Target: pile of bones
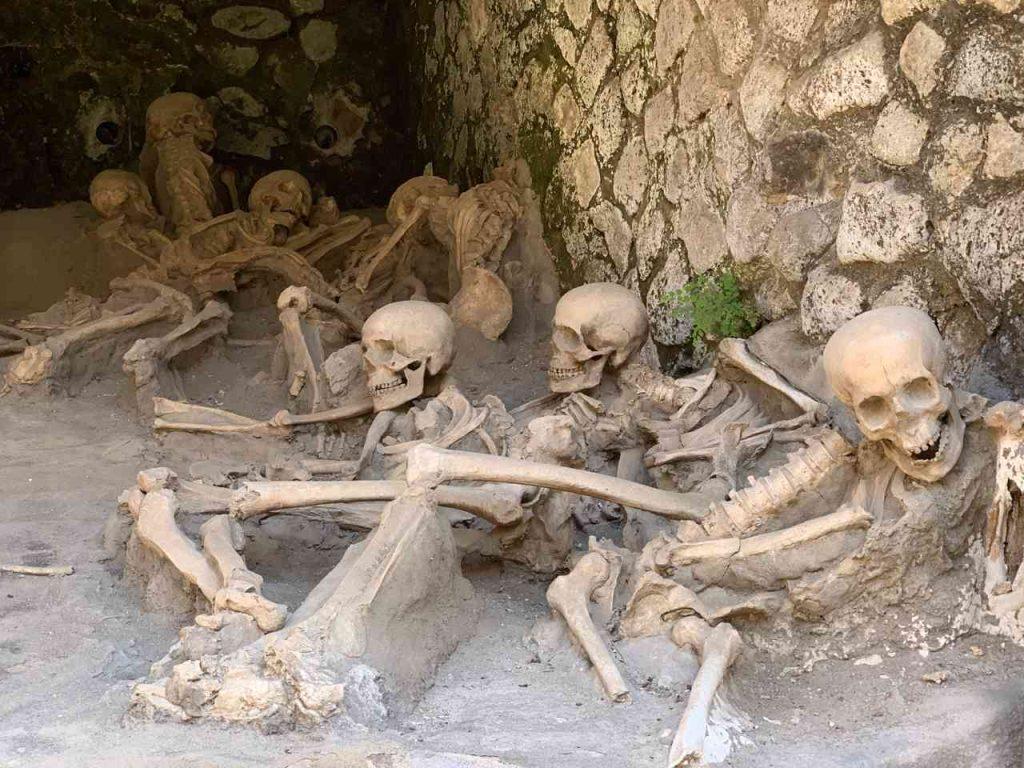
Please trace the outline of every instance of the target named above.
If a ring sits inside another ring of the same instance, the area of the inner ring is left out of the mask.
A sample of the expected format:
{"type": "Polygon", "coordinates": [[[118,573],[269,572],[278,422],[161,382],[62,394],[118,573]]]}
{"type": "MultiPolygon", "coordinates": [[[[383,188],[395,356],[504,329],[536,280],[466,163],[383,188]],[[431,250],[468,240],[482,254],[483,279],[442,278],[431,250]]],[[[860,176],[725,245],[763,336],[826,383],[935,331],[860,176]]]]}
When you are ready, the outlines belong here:
{"type": "Polygon", "coordinates": [[[459,325],[495,340],[506,331],[514,311],[510,282],[523,272],[512,254],[526,206],[524,189],[507,170],[463,193],[436,176],[415,177],[395,191],[382,224],[339,212],[331,197],[313,200],[308,182],[293,170],[272,172],[254,184],[244,212],[230,180],[208,155],[215,129],[203,102],[190,94],[169,94],[150,105],[140,174],[104,170],[91,185],[91,201],[103,220],[96,233],[107,246],[133,252],[145,266],[113,282],[105,303],[73,294],[47,312],[3,329],[7,390],[60,385],[82,361],[117,348],[143,411],[158,430],[307,441],[288,461],[222,485],[184,480],[167,467],[142,470],[106,526],[106,543],[140,579],[170,578],[197,606],[194,622],[132,694],[132,716],[189,721],[206,718],[269,727],[313,726],[338,715],[366,721],[409,710],[446,657],[472,630],[473,588],[460,571],[464,555],[503,559],[554,576],[546,593],[552,614],[534,630],[535,642],[567,642],[585,658],[609,700],[626,704],[631,694],[618,645],[647,637],[699,662],[667,761],[672,768],[702,761],[713,699],[741,650],[740,630],[763,647],[795,626],[825,624],[854,648],[901,608],[930,617],[916,641],[940,643],[977,628],[1020,640],[1024,591],[1017,478],[1024,472],[1024,409],[1017,403],[992,404],[947,384],[943,339],[927,314],[902,306],[871,310],[841,326],[817,357],[821,386],[791,384],[812,378],[756,354],[757,340],[722,339],[709,367],[680,379],[662,374],[652,357],[646,309],[633,290],[611,283],[585,284],[562,295],[552,317],[549,394],[510,410],[494,395],[470,403],[450,373],[459,325]],[[262,419],[186,402],[173,358],[227,333],[230,295],[265,272],[285,278],[277,304],[281,330],[275,363],[291,408],[262,419]],[[268,599],[244,558],[245,524],[310,508],[330,509],[338,526],[364,533],[294,612],[268,599]],[[580,542],[579,524],[596,502],[616,512],[619,536],[580,542]],[[333,457],[332,436],[347,429],[363,437],[357,455],[333,457]],[[316,268],[321,259],[341,252],[343,267],[331,281],[316,268]]]}

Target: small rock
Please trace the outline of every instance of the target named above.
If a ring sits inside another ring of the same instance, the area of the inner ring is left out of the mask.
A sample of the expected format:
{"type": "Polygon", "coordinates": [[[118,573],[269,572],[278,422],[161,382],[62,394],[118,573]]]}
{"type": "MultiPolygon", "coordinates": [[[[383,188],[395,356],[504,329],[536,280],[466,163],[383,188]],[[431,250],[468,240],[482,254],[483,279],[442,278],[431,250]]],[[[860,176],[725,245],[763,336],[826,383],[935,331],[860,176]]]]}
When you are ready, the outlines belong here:
{"type": "Polygon", "coordinates": [[[316,19],[308,22],[299,33],[300,41],[303,51],[310,60],[317,63],[322,63],[330,60],[335,56],[337,45],[336,35],[337,27],[334,23],[316,19]]]}
{"type": "Polygon", "coordinates": [[[900,22],[920,12],[936,8],[943,4],[944,0],[881,0],[881,12],[883,20],[890,25],[900,22]]]}
{"type": "Polygon", "coordinates": [[[259,52],[257,48],[250,46],[237,46],[225,43],[211,48],[200,47],[200,51],[203,55],[213,66],[223,69],[229,74],[236,76],[243,76],[252,69],[259,60],[259,52]]]}
{"type": "Polygon", "coordinates": [[[981,125],[962,121],[954,124],[948,128],[938,140],[938,151],[929,169],[929,175],[933,188],[951,198],[961,195],[973,183],[974,175],[984,156],[984,134],[981,125]]]}
{"type": "Polygon", "coordinates": [[[767,57],[756,59],[748,71],[739,90],[741,109],[745,125],[751,136],[759,141],[763,141],[774,117],[783,103],[789,75],[789,71],[779,63],[767,57]]]}
{"type": "Polygon", "coordinates": [[[917,162],[929,128],[929,122],[901,102],[893,101],[886,105],[879,116],[872,135],[872,154],[883,162],[896,166],[907,166],[917,162]]]}
{"type": "Polygon", "coordinates": [[[604,79],[605,75],[613,60],[613,45],[603,21],[599,20],[592,26],[589,37],[579,55],[576,70],[577,89],[586,107],[591,106],[604,79]]]}
{"type": "Polygon", "coordinates": [[[578,43],[573,33],[567,29],[561,28],[557,28],[552,33],[556,44],[563,57],[570,66],[574,66],[576,64],[578,52],[578,43]]]}
{"type": "Polygon", "coordinates": [[[251,118],[258,118],[266,113],[266,107],[241,87],[229,86],[217,91],[217,97],[224,106],[239,116],[251,118]]]}
{"type": "Polygon", "coordinates": [[[983,648],[979,646],[973,645],[969,647],[971,654],[976,658],[980,658],[984,656],[985,652],[983,648]]]}
{"type": "Polygon", "coordinates": [[[855,182],[850,186],[843,204],[843,211],[836,242],[837,255],[840,263],[869,261],[879,263],[894,263],[908,256],[926,251],[930,242],[929,216],[924,200],[920,195],[896,191],[894,180],[886,182],[862,183],[855,182]]]}
{"type": "Polygon", "coordinates": [[[803,280],[807,271],[816,259],[831,245],[835,238],[834,232],[822,218],[818,211],[812,208],[789,214],[781,218],[772,231],[766,246],[766,257],[776,268],[785,279],[795,282],[803,280]]]}
{"type": "Polygon", "coordinates": [[[809,80],[806,87],[807,104],[812,112],[820,121],[850,109],[874,106],[882,102],[889,94],[890,86],[886,65],[885,38],[880,30],[875,30],[856,42],[826,58],[809,80]]]}
{"type": "Polygon", "coordinates": [[[631,114],[638,116],[642,114],[649,91],[649,80],[643,59],[637,55],[626,69],[621,78],[621,85],[623,101],[626,108],[631,114]]]}
{"type": "Polygon", "coordinates": [[[950,678],[950,673],[945,670],[939,670],[933,672],[927,673],[921,676],[922,681],[938,685],[945,683],[950,678]]]}
{"type": "Polygon", "coordinates": [[[862,312],[863,298],[860,286],[844,276],[833,273],[828,267],[823,265],[811,271],[805,285],[800,308],[801,327],[804,334],[810,337],[820,339],[828,337],[842,325],[862,312]]]}
{"type": "Polygon", "coordinates": [[[610,255],[620,272],[624,274],[628,265],[629,256],[633,240],[633,235],[629,224],[619,209],[609,201],[603,201],[590,210],[590,217],[593,224],[603,235],[610,255]]]}
{"type": "Polygon", "coordinates": [[[860,667],[860,665],[867,666],[876,666],[881,665],[883,661],[881,655],[876,653],[856,659],[853,664],[860,667]]]}
{"type": "Polygon", "coordinates": [[[1024,44],[1010,37],[1000,27],[986,27],[974,31],[956,54],[950,70],[950,92],[955,96],[985,102],[1007,102],[1024,105],[1024,44]]]}
{"type": "Polygon", "coordinates": [[[661,153],[665,147],[666,139],[674,126],[675,118],[675,103],[673,90],[671,86],[667,86],[648,100],[644,115],[644,134],[647,145],[648,152],[653,155],[661,153]]]}
{"type": "Polygon", "coordinates": [[[221,9],[214,13],[211,20],[214,26],[238,37],[256,40],[266,40],[284,33],[290,28],[291,21],[280,11],[260,6],[237,5],[221,9]]]}
{"type": "Polygon", "coordinates": [[[582,117],[581,111],[570,86],[565,83],[555,95],[553,106],[553,116],[555,125],[559,130],[564,143],[568,143],[575,133],[580,124],[582,117]]]}
{"type": "Polygon", "coordinates": [[[1013,129],[1002,114],[997,114],[993,122],[989,125],[987,133],[987,154],[983,169],[984,175],[989,178],[1009,178],[1024,171],[1024,134],[1013,129]]]}
{"type": "Polygon", "coordinates": [[[756,40],[752,25],[743,3],[738,0],[695,0],[714,38],[718,54],[719,69],[728,77],[738,76],[747,65],[753,53],[756,40]]]}
{"type": "Polygon", "coordinates": [[[600,182],[600,170],[595,154],[594,145],[591,140],[587,140],[574,152],[564,160],[564,176],[572,182],[577,204],[582,208],[588,207],[597,192],[600,182]]]}
{"type": "Polygon", "coordinates": [[[643,139],[637,137],[628,142],[620,155],[613,179],[613,192],[615,197],[631,216],[638,211],[647,187],[649,174],[647,156],[643,139]]]}
{"type": "Polygon", "coordinates": [[[737,188],[731,196],[727,207],[726,224],[726,239],[733,258],[739,263],[749,263],[762,254],[778,218],[778,213],[774,207],[768,204],[762,191],[754,184],[746,184],[737,188]]]}
{"type": "Polygon", "coordinates": [[[321,12],[324,8],[324,0],[289,0],[291,13],[295,16],[306,15],[321,12]]]}
{"type": "Polygon", "coordinates": [[[938,69],[939,63],[946,50],[946,44],[943,37],[922,21],[919,21],[904,40],[900,50],[900,66],[905,76],[911,81],[921,98],[929,96],[938,83],[939,73],[938,69]]]}
{"type": "Polygon", "coordinates": [[[928,312],[928,303],[922,295],[922,288],[930,289],[930,282],[909,275],[905,275],[887,289],[872,302],[872,309],[890,306],[899,306],[910,307],[928,312]]]}
{"type": "Polygon", "coordinates": [[[998,13],[1005,14],[1017,10],[1022,0],[958,0],[961,5],[980,5],[987,6],[998,13]]]}
{"type": "Polygon", "coordinates": [[[592,11],[592,5],[591,0],[563,0],[564,9],[571,23],[576,30],[581,31],[585,29],[590,20],[592,11]]]}
{"type": "Polygon", "coordinates": [[[687,0],[662,0],[657,18],[654,47],[655,61],[659,74],[666,72],[673,64],[688,42],[696,27],[696,20],[693,5],[687,0]]]}

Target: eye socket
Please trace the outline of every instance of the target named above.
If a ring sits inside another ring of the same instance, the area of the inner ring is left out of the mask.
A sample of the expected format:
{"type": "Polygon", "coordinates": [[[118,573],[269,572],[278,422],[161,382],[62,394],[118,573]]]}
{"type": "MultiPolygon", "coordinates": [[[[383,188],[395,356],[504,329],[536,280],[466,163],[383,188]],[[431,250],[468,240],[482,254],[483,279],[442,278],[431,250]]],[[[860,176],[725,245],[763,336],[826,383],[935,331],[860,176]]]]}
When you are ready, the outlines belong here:
{"type": "Polygon", "coordinates": [[[332,148],[338,141],[339,136],[337,131],[333,126],[327,125],[321,125],[314,131],[314,140],[318,147],[324,150],[332,148]]]}
{"type": "Polygon", "coordinates": [[[555,347],[561,351],[571,353],[576,351],[585,346],[583,340],[576,331],[570,328],[562,326],[556,326],[552,336],[552,341],[555,347]]]}
{"type": "Polygon", "coordinates": [[[874,396],[861,401],[855,408],[858,419],[865,428],[872,430],[881,429],[888,424],[892,416],[892,410],[888,400],[878,396],[874,396]]]}
{"type": "Polygon", "coordinates": [[[938,398],[937,386],[933,379],[926,377],[918,377],[903,387],[902,396],[908,404],[917,405],[929,404],[938,398]]]}
{"type": "Polygon", "coordinates": [[[107,120],[98,124],[95,129],[95,135],[97,140],[102,144],[106,146],[115,146],[120,142],[121,136],[121,128],[117,122],[107,120]]]}
{"type": "Polygon", "coordinates": [[[418,360],[414,360],[406,366],[408,370],[412,371],[416,371],[422,366],[422,362],[418,360]]]}

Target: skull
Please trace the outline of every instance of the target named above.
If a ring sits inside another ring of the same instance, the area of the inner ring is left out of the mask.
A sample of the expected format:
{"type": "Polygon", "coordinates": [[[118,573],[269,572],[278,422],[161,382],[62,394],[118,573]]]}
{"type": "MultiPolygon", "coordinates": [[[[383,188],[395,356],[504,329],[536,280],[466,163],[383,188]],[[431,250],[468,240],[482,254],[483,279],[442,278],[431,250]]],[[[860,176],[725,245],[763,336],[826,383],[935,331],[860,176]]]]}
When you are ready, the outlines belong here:
{"type": "Polygon", "coordinates": [[[932,320],[922,311],[906,307],[886,307],[864,313],[846,323],[829,340],[824,353],[824,365],[830,383],[838,399],[850,408],[865,439],[879,442],[887,456],[908,476],[926,482],[935,482],[944,477],[958,461],[963,444],[964,424],[950,388],[944,385],[945,355],[942,338],[932,320]]]}
{"type": "Polygon", "coordinates": [[[386,305],[376,311],[365,321],[362,331],[362,361],[376,411],[390,410],[423,395],[427,377],[437,377],[448,368],[454,358],[454,325],[444,310],[432,303],[420,301],[402,301],[386,305]]]}
{"type": "Polygon", "coordinates": [[[128,171],[109,169],[101,172],[94,177],[89,188],[90,202],[102,218],[109,220],[123,216],[128,222],[146,225],[152,225],[158,217],[149,191],[141,177],[128,171]]]}
{"type": "Polygon", "coordinates": [[[263,176],[253,186],[249,196],[249,208],[271,222],[276,227],[282,227],[285,234],[289,233],[298,223],[306,220],[312,211],[312,193],[308,181],[299,173],[289,170],[279,170],[263,176]]]}
{"type": "Polygon", "coordinates": [[[158,142],[168,138],[189,137],[194,139],[198,147],[205,149],[212,147],[216,137],[212,115],[202,99],[191,93],[178,92],[168,94],[156,99],[149,105],[146,115],[146,133],[147,141],[158,142]]]}
{"type": "Polygon", "coordinates": [[[634,291],[615,283],[594,283],[578,287],[565,294],[558,302],[554,316],[552,341],[554,348],[548,371],[549,388],[554,392],[575,392],[590,389],[599,384],[606,365],[617,368],[625,364],[644,343],[648,335],[648,317],[643,303],[634,291]]]}

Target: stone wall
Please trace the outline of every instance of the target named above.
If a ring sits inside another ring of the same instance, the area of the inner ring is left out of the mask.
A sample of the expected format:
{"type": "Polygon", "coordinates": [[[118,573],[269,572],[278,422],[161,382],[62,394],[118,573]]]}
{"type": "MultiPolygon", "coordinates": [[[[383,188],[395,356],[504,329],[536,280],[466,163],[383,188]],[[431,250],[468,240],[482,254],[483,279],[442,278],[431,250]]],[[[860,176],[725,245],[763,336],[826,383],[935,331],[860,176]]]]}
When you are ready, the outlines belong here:
{"type": "Polygon", "coordinates": [[[144,137],[143,117],[151,99],[171,90],[189,90],[209,99],[216,112],[219,134],[217,159],[240,170],[243,194],[253,178],[272,168],[290,167],[302,170],[346,207],[383,203],[396,185],[417,170],[403,79],[405,48],[394,32],[403,3],[390,0],[255,0],[237,5],[223,0],[3,0],[0,11],[0,209],[85,198],[91,176],[106,167],[134,168],[144,137]]]}
{"type": "Polygon", "coordinates": [[[506,158],[520,156],[529,161],[565,284],[608,279],[639,287],[656,319],[656,337],[663,344],[681,343],[688,327],[664,313],[660,297],[696,274],[728,265],[744,280],[766,319],[798,312],[804,333],[820,339],[864,308],[895,303],[928,307],[954,349],[954,373],[963,378],[979,349],[1015,368],[1024,328],[1024,98],[1024,8],[1019,0],[458,0],[418,0],[413,38],[422,62],[413,69],[421,97],[420,146],[438,168],[462,183],[478,180],[506,158]]]}

